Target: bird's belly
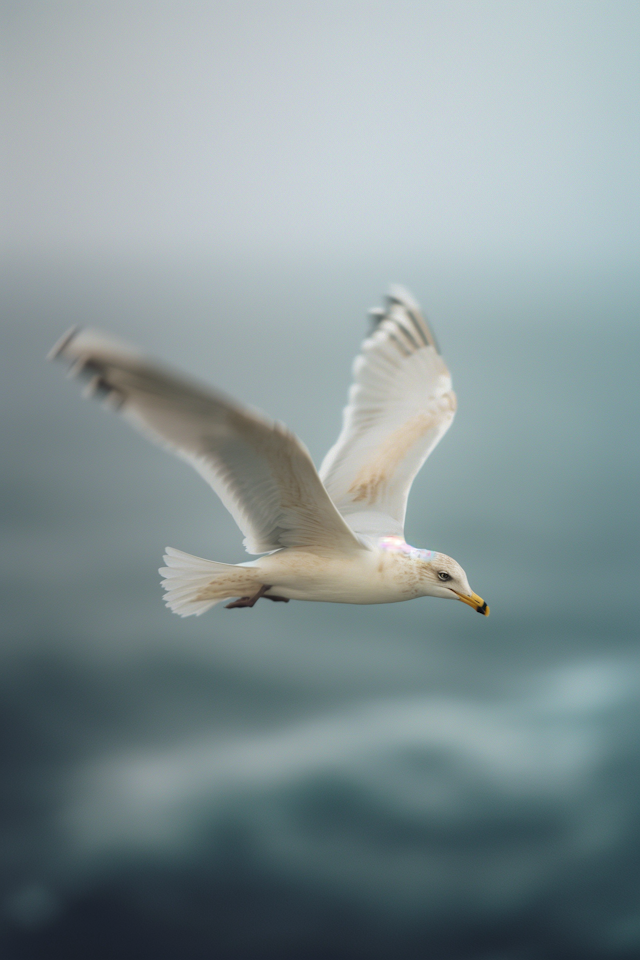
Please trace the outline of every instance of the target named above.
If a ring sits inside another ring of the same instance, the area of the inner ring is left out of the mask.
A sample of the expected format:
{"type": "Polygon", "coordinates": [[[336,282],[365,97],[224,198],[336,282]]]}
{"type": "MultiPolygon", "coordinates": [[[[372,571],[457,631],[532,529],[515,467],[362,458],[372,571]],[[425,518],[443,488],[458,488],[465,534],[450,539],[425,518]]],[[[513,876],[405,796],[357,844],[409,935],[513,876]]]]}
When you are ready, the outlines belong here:
{"type": "Polygon", "coordinates": [[[363,604],[399,602],[420,595],[411,584],[400,582],[386,571],[371,552],[352,558],[323,557],[308,553],[283,551],[263,558],[256,563],[265,582],[271,586],[269,593],[289,599],[325,602],[363,604]]]}

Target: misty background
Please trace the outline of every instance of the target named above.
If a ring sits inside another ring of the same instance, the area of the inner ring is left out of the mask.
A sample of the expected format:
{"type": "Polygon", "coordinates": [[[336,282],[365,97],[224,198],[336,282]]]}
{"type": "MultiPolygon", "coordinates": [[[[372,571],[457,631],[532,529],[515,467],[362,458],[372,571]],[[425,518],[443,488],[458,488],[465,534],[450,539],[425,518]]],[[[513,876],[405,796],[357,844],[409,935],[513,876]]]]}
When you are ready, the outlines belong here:
{"type": "Polygon", "coordinates": [[[2,960],[221,958],[227,960],[400,957],[404,960],[620,960],[640,954],[640,659],[638,655],[638,328],[640,11],[632,2],[421,2],[51,3],[22,0],[1,4],[5,63],[2,363],[3,607],[0,682],[3,746],[0,903],[2,960]],[[459,400],[458,417],[414,484],[407,517],[407,541],[455,556],[492,609],[487,621],[464,606],[425,599],[399,605],[266,604],[181,620],[163,608],[157,571],[165,545],[230,563],[246,558],[234,523],[201,478],[79,394],[44,355],[72,323],[101,327],[286,422],[320,460],[337,435],[355,353],[388,282],[402,282],[419,298],[439,339],[459,400]]]}

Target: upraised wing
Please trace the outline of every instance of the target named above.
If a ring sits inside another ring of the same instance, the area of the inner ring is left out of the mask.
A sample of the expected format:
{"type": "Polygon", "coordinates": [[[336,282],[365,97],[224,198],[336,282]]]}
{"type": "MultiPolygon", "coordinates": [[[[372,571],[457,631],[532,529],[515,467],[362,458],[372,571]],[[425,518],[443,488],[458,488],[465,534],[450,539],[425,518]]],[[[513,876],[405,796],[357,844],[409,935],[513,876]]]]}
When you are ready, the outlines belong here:
{"type": "Polygon", "coordinates": [[[337,442],[327,454],[320,469],[320,476],[330,496],[352,529],[361,534],[374,537],[393,535],[403,536],[407,498],[413,481],[424,462],[451,424],[456,408],[456,399],[451,387],[451,378],[434,338],[415,301],[403,288],[393,286],[387,298],[387,308],[371,311],[377,324],[354,362],[354,380],[343,416],[343,427],[337,442]]]}
{"type": "Polygon", "coordinates": [[[282,547],[319,546],[343,551],[363,548],[326,493],[308,451],[289,430],[256,411],[240,407],[226,397],[180,377],[146,360],[134,348],[87,329],[70,331],[51,352],[50,358],[59,357],[72,361],[71,374],[84,374],[89,380],[87,392],[102,395],[106,403],[116,409],[137,428],[190,463],[214,489],[245,535],[245,546],[249,553],[265,553],[282,547]]]}

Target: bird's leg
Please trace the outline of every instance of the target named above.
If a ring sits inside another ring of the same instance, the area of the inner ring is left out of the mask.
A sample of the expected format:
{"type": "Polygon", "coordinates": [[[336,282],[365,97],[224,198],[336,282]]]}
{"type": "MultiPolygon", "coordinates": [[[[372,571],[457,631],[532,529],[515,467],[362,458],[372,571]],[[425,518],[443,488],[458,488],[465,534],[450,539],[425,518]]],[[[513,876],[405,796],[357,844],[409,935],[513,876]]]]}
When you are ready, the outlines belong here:
{"type": "Polygon", "coordinates": [[[265,599],[271,600],[275,602],[289,602],[289,598],[287,598],[275,595],[268,595],[270,596],[265,596],[265,599]]]}
{"type": "Polygon", "coordinates": [[[252,597],[242,597],[226,605],[226,609],[245,607],[253,607],[258,600],[271,588],[269,585],[262,585],[258,591],[252,597]]]}

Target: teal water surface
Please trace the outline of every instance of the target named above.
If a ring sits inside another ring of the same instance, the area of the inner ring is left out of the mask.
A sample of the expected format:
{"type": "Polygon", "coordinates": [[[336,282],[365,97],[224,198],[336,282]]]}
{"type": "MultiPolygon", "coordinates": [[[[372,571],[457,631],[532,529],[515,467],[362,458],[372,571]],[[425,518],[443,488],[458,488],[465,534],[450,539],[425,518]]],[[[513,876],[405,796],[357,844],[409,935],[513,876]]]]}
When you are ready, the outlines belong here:
{"type": "Polygon", "coordinates": [[[6,810],[2,829],[5,950],[11,957],[246,957],[623,958],[640,952],[638,778],[640,774],[638,620],[638,285],[628,271],[457,264],[391,266],[383,264],[76,263],[14,262],[8,270],[3,383],[4,626],[1,652],[6,810]],[[456,556],[493,612],[487,621],[461,605],[428,600],[374,608],[305,604],[258,604],[254,610],[215,610],[199,619],[180,620],[164,609],[156,572],[165,544],[228,563],[244,559],[240,535],[220,503],[199,477],[89,402],[43,356],[74,322],[100,326],[283,420],[304,439],[318,464],[336,434],[367,307],[375,304],[389,279],[411,286],[434,325],[460,401],[456,421],[413,487],[407,521],[408,541],[456,556]]]}

